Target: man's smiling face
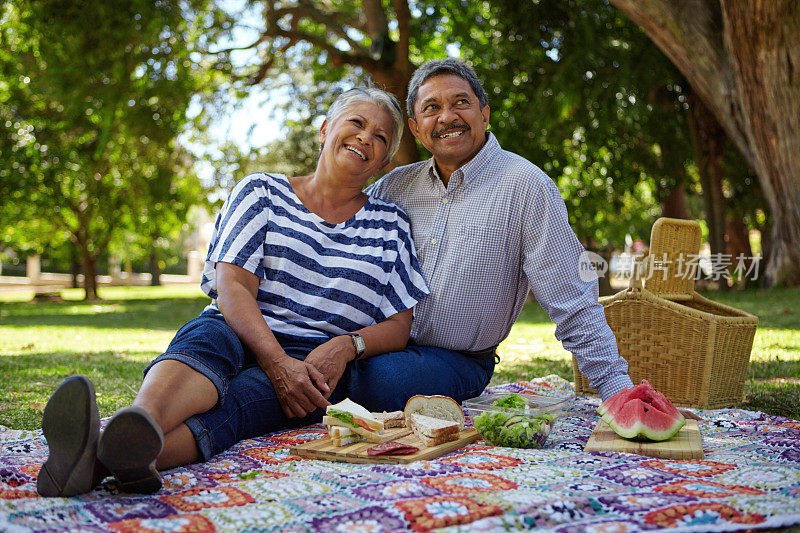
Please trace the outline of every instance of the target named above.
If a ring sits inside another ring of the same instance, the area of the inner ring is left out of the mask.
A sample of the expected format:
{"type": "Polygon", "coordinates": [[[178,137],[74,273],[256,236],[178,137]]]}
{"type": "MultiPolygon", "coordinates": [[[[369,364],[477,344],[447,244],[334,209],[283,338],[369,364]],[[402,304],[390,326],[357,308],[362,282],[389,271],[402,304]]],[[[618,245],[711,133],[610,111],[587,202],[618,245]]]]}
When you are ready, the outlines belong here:
{"type": "Polygon", "coordinates": [[[484,144],[489,120],[489,106],[481,107],[478,99],[467,81],[457,75],[443,74],[428,79],[419,87],[417,100],[414,107],[415,119],[409,119],[409,127],[414,135],[433,155],[439,168],[448,175],[474,157],[484,144]]]}

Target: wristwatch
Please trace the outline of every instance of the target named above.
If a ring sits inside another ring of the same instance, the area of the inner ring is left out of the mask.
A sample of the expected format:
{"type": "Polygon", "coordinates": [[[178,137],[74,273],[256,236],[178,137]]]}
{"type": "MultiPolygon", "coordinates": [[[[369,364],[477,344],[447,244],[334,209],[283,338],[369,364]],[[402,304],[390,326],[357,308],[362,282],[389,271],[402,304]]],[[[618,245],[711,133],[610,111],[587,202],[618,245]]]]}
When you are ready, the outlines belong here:
{"type": "Polygon", "coordinates": [[[365,352],[366,347],[364,339],[361,334],[354,333],[350,333],[349,336],[351,337],[356,353],[355,359],[359,359],[365,352]]]}

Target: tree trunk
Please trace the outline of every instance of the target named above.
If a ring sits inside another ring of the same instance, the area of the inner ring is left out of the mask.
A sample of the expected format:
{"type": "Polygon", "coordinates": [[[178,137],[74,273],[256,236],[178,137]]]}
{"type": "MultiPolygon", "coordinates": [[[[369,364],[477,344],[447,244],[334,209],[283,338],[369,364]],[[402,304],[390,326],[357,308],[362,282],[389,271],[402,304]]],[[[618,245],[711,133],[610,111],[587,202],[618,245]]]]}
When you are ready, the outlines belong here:
{"type": "Polygon", "coordinates": [[[71,284],[72,288],[79,288],[78,276],[81,271],[81,264],[79,258],[73,258],[70,262],[70,272],[72,279],[71,284]]]}
{"type": "Polygon", "coordinates": [[[156,249],[153,249],[150,254],[149,259],[149,269],[151,276],[150,286],[160,286],[161,282],[160,275],[161,277],[160,255],[156,249]]]}
{"type": "Polygon", "coordinates": [[[88,247],[85,242],[79,244],[81,253],[81,258],[84,280],[83,284],[85,292],[85,300],[93,301],[94,300],[99,300],[97,287],[96,268],[96,258],[89,252],[88,247]]]}
{"type": "Polygon", "coordinates": [[[82,223],[80,227],[72,232],[71,239],[76,246],[80,257],[80,262],[84,278],[83,285],[85,292],[85,300],[99,300],[97,288],[96,269],[97,255],[90,250],[88,231],[82,223]]]}
{"type": "Polygon", "coordinates": [[[685,219],[689,219],[685,198],[685,186],[681,183],[670,190],[667,196],[662,203],[662,216],[672,218],[685,219]]]}
{"type": "MultiPolygon", "coordinates": [[[[605,275],[598,275],[598,282],[599,296],[606,296],[611,295],[617,292],[611,285],[611,272],[608,268],[604,274],[605,275]]],[[[613,253],[613,249],[611,246],[596,250],[596,253],[604,259],[606,265],[610,265],[611,260],[613,253]]]]}
{"type": "MultiPolygon", "coordinates": [[[[752,258],[753,254],[749,239],[749,231],[747,226],[742,218],[738,217],[734,220],[727,220],[726,225],[726,253],[731,257],[733,266],[735,271],[741,260],[741,267],[744,273],[749,272],[752,264],[752,258]]],[[[736,283],[740,286],[746,286],[752,281],[750,276],[746,276],[742,279],[735,279],[736,283]]]]}
{"type": "MultiPolygon", "coordinates": [[[[722,180],[724,173],[723,160],[727,138],[723,129],[710,111],[696,95],[692,95],[690,102],[690,126],[703,193],[703,197],[709,234],[709,240],[712,256],[726,253],[725,238],[725,201],[722,188],[722,180]]],[[[720,287],[727,288],[727,284],[722,283],[720,287]]]]}
{"type": "Polygon", "coordinates": [[[769,178],[761,182],[774,216],[771,254],[768,262],[766,275],[772,283],[792,286],[800,284],[800,179],[800,6],[796,0],[750,0],[746,2],[725,0],[720,2],[729,37],[726,42],[736,73],[741,82],[740,96],[745,112],[742,118],[753,146],[760,178],[763,173],[769,178]]]}
{"type": "MultiPolygon", "coordinates": [[[[397,58],[393,64],[383,68],[369,70],[370,74],[379,87],[391,93],[397,98],[403,111],[403,117],[406,117],[405,109],[408,86],[414,67],[407,58],[397,58]]],[[[420,160],[420,153],[415,139],[408,126],[404,122],[404,129],[399,148],[391,163],[392,167],[409,164],[420,160]]]]}
{"type": "Polygon", "coordinates": [[[610,0],[644,30],[681,71],[758,175],[773,217],[770,254],[766,272],[769,284],[800,285],[800,192],[800,43],[800,2],[792,0],[610,0]]]}
{"type": "Polygon", "coordinates": [[[764,275],[764,266],[767,259],[766,258],[770,257],[772,250],[772,220],[771,216],[768,216],[760,235],[761,263],[759,266],[759,276],[760,281],[759,286],[766,286],[766,279],[764,275]]]}

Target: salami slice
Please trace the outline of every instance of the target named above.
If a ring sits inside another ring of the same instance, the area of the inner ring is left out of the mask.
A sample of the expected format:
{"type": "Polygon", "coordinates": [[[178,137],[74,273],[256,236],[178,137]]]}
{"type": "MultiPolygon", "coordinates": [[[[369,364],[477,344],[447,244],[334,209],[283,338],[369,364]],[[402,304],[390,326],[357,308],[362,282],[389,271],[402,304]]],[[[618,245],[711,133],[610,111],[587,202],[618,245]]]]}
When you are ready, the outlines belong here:
{"type": "Polygon", "coordinates": [[[369,456],[388,455],[409,455],[419,451],[419,448],[411,445],[404,444],[394,441],[390,441],[379,444],[368,449],[367,452],[369,456]]]}

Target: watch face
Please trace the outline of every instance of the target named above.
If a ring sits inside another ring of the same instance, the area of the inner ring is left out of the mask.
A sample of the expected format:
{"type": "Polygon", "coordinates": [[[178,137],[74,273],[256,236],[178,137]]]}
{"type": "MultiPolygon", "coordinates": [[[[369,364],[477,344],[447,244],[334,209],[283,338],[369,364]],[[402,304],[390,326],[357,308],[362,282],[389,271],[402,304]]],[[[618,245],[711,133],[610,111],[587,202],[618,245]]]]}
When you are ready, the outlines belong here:
{"type": "Polygon", "coordinates": [[[365,342],[363,338],[360,334],[351,334],[356,351],[358,355],[362,355],[365,350],[365,342]]]}

